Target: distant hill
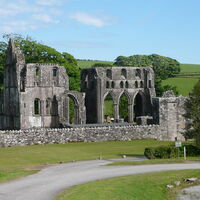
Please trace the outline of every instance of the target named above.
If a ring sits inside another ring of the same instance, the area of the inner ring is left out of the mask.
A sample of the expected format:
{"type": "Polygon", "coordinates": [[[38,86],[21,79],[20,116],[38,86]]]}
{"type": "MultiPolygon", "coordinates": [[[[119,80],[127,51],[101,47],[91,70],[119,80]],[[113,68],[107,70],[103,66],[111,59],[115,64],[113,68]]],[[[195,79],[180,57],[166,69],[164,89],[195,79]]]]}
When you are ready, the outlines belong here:
{"type": "Polygon", "coordinates": [[[176,75],[176,77],[167,79],[163,81],[163,85],[167,85],[168,84],[174,86],[176,86],[180,95],[187,96],[188,96],[191,91],[196,83],[197,83],[200,78],[200,65],[196,64],[181,64],[181,70],[180,74],[176,75]]]}
{"type": "Polygon", "coordinates": [[[78,67],[82,69],[84,68],[88,68],[93,67],[91,66],[97,63],[109,64],[113,64],[115,62],[110,61],[106,61],[92,60],[79,60],[78,58],[77,62],[78,60],[78,67]]]}

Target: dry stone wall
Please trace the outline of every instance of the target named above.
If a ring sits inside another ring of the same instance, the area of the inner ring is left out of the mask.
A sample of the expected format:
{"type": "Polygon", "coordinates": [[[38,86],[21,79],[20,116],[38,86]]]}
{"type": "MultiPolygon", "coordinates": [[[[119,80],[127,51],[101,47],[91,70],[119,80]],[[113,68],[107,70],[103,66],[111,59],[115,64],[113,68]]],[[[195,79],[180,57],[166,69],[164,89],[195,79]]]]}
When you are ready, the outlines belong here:
{"type": "Polygon", "coordinates": [[[158,125],[138,126],[127,125],[129,126],[112,127],[110,126],[106,127],[80,128],[74,128],[52,129],[37,129],[5,131],[0,131],[0,147],[15,146],[31,145],[40,144],[66,143],[71,142],[91,142],[114,141],[125,141],[137,139],[153,139],[164,140],[166,139],[162,132],[162,128],[158,125]]]}

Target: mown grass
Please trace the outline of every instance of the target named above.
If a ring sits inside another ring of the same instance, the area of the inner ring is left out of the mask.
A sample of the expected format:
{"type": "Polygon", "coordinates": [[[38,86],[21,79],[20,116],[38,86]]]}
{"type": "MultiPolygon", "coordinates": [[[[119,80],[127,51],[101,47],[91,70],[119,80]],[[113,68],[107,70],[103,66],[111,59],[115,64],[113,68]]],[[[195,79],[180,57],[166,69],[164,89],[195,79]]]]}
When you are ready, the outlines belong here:
{"type": "Polygon", "coordinates": [[[121,177],[102,180],[85,184],[73,187],[67,190],[58,196],[57,199],[62,200],[103,200],[107,199],[112,200],[170,200],[175,199],[178,190],[184,187],[189,186],[184,183],[184,179],[191,177],[200,177],[200,170],[179,170],[175,171],[170,171],[153,173],[133,175],[131,176],[121,177]],[[171,190],[167,189],[166,186],[168,184],[174,184],[175,181],[181,181],[181,185],[171,190]]]}
{"type": "Polygon", "coordinates": [[[196,162],[200,162],[200,156],[198,157],[188,157],[185,161],[184,158],[180,158],[164,159],[155,159],[140,161],[126,161],[114,162],[110,164],[107,165],[109,166],[119,166],[134,165],[132,166],[137,165],[141,165],[158,164],[165,164],[182,163],[187,163],[196,162]]]}
{"type": "Polygon", "coordinates": [[[58,144],[36,145],[32,146],[28,146],[18,147],[20,146],[12,147],[0,148],[0,169],[4,169],[23,168],[25,167],[42,165],[68,162],[75,160],[90,160],[97,159],[101,155],[102,158],[114,158],[121,157],[121,155],[125,154],[128,156],[140,156],[144,155],[144,151],[145,147],[165,145],[172,143],[166,141],[146,140],[134,140],[132,141],[113,141],[109,142],[89,143],[78,143],[58,144]]]}
{"type": "Polygon", "coordinates": [[[83,68],[88,68],[93,67],[91,66],[97,63],[109,64],[113,64],[113,62],[111,61],[105,61],[91,60],[78,60],[78,67],[82,69],[83,68]]]}

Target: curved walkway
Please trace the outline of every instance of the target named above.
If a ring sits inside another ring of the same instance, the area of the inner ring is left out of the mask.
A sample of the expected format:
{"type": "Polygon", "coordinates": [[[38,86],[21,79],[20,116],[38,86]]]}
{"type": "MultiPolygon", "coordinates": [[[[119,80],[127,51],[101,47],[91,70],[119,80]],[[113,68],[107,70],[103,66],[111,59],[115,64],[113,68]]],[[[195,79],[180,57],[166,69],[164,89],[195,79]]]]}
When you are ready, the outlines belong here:
{"type": "Polygon", "coordinates": [[[0,199],[3,200],[50,200],[54,199],[57,194],[61,191],[67,188],[75,185],[97,180],[102,179],[120,176],[132,175],[133,174],[153,172],[169,170],[194,169],[200,169],[200,164],[196,163],[192,164],[172,164],[131,166],[103,166],[110,163],[116,160],[96,160],[94,161],[87,161],[70,163],[51,166],[45,168],[36,174],[32,175],[13,181],[2,184],[0,184],[0,199]]]}

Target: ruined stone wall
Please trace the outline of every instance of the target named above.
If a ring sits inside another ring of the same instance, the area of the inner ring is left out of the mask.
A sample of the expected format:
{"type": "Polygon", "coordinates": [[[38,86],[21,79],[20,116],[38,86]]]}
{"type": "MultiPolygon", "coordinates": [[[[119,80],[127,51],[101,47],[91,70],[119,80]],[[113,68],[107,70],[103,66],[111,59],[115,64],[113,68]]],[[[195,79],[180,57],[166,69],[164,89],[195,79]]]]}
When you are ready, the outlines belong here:
{"type": "Polygon", "coordinates": [[[132,126],[127,126],[103,127],[87,128],[74,128],[52,129],[38,129],[11,131],[0,131],[0,146],[10,146],[23,145],[46,144],[60,143],[77,142],[91,142],[114,141],[125,141],[137,139],[155,139],[162,140],[166,139],[162,132],[162,128],[158,125],[138,126],[132,126]]]}
{"type": "Polygon", "coordinates": [[[184,138],[182,134],[184,131],[186,124],[186,120],[183,116],[185,112],[184,105],[187,98],[182,96],[180,96],[176,97],[171,91],[168,91],[164,93],[162,97],[158,98],[153,98],[154,111],[154,115],[155,123],[159,124],[162,128],[162,132],[165,132],[165,136],[170,140],[174,141],[176,139],[180,140],[184,140],[184,138]]]}
{"type": "MultiPolygon", "coordinates": [[[[59,96],[65,92],[69,88],[69,84],[68,77],[65,71],[64,67],[53,64],[26,64],[26,80],[23,87],[21,85],[20,95],[21,125],[20,129],[24,129],[36,127],[58,127],[59,125],[58,111],[54,114],[52,114],[53,106],[52,102],[55,101],[57,105],[59,96]],[[34,114],[34,101],[38,99],[40,104],[40,108],[39,114],[34,114]]],[[[57,109],[59,108],[54,108],[57,109]]]]}
{"type": "Polygon", "coordinates": [[[154,73],[152,67],[95,67],[97,68],[83,69],[81,72],[81,86],[82,92],[86,93],[87,122],[88,123],[104,123],[104,117],[103,107],[105,98],[109,95],[111,95],[114,105],[114,118],[115,122],[118,122],[120,118],[119,113],[119,104],[120,98],[124,95],[127,97],[129,106],[128,107],[128,122],[132,123],[135,119],[135,118],[139,116],[152,115],[151,97],[155,97],[154,77],[154,73]],[[136,112],[133,108],[137,106],[141,108],[136,112]],[[137,100],[137,99],[139,99],[139,104],[143,106],[135,105],[137,100]]]}

